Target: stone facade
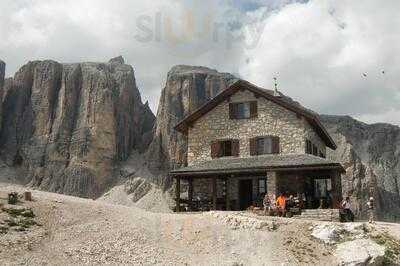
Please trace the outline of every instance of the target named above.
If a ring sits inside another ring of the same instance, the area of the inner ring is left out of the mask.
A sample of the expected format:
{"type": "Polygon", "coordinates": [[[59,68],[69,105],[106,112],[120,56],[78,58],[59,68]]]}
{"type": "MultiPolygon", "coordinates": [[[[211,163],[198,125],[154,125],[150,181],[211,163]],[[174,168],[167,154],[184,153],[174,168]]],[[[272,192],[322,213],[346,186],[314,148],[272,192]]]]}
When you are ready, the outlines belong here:
{"type": "Polygon", "coordinates": [[[211,141],[222,139],[239,139],[240,147],[240,157],[250,157],[249,139],[255,137],[268,135],[272,135],[280,137],[280,153],[285,154],[305,154],[305,140],[308,139],[312,141],[324,155],[326,152],[326,148],[325,144],[316,133],[308,122],[304,118],[289,110],[262,97],[257,97],[251,92],[247,90],[243,90],[236,93],[230,97],[229,101],[225,101],[220,104],[197,120],[189,130],[188,135],[188,165],[194,165],[212,159],[210,149],[211,141]],[[229,102],[246,102],[248,101],[257,101],[258,105],[258,117],[249,119],[229,119],[229,102]]]}

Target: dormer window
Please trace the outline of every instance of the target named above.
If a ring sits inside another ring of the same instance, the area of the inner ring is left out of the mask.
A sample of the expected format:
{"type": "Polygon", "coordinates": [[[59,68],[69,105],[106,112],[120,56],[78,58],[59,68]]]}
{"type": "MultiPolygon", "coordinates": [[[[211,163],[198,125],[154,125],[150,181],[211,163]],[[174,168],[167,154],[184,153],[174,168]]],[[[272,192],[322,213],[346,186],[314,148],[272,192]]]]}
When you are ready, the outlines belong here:
{"type": "Polygon", "coordinates": [[[249,102],[231,103],[229,105],[229,111],[230,119],[247,119],[257,117],[257,101],[253,101],[249,102]]]}

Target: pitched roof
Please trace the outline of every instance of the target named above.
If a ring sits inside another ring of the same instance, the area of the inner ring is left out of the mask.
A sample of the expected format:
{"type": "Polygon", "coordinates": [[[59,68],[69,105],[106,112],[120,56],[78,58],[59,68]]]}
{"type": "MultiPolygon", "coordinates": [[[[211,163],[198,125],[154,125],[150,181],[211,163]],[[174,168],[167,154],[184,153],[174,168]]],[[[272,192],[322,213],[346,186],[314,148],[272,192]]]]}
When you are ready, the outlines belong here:
{"type": "Polygon", "coordinates": [[[225,174],[233,173],[254,172],[258,171],[263,172],[267,170],[294,170],[292,169],[300,170],[336,169],[343,172],[344,170],[341,164],[327,159],[308,154],[280,154],[278,155],[274,154],[272,155],[265,155],[248,157],[244,158],[232,157],[219,158],[207,161],[191,166],[180,168],[172,171],[169,173],[173,176],[186,175],[184,174],[204,175],[223,172],[225,174]]]}
{"type": "Polygon", "coordinates": [[[328,147],[335,150],[337,147],[334,141],[320,121],[318,114],[304,107],[297,102],[282,94],[275,96],[273,91],[264,89],[256,86],[244,80],[239,80],[221,92],[212,99],[190,114],[180,121],[175,127],[176,130],[183,133],[187,133],[189,126],[193,124],[198,119],[218,105],[220,103],[241,89],[246,89],[279,105],[305,118],[310,124],[328,147]]]}

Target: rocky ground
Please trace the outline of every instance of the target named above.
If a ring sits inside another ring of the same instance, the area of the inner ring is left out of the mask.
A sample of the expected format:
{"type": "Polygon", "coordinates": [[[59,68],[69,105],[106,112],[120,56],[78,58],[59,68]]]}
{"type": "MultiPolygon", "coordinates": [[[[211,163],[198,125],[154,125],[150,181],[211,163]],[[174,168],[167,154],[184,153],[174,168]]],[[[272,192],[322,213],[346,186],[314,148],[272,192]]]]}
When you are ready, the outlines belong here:
{"type": "Polygon", "coordinates": [[[371,226],[358,223],[348,225],[266,217],[244,212],[215,212],[180,214],[149,212],[136,207],[131,207],[46,192],[32,190],[33,202],[21,201],[17,207],[5,204],[6,195],[11,191],[22,193],[26,188],[2,183],[0,187],[0,202],[4,204],[0,216],[0,223],[3,229],[0,235],[0,265],[81,265],[86,264],[183,265],[337,265],[341,262],[350,266],[363,260],[364,265],[374,262],[393,262],[398,259],[400,244],[392,235],[400,236],[400,225],[381,223],[371,226]],[[11,217],[10,208],[23,209],[28,213],[31,209],[34,215],[11,217]],[[11,225],[6,222],[10,217],[17,220],[29,219],[29,226],[11,225]]]}

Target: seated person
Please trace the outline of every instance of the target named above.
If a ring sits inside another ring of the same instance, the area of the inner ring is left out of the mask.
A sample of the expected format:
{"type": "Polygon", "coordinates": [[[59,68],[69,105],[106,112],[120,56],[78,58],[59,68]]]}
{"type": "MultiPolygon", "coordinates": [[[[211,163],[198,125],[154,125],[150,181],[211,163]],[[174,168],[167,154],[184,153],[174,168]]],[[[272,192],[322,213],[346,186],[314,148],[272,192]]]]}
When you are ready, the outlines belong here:
{"type": "Polygon", "coordinates": [[[278,216],[285,216],[286,212],[286,198],[284,194],[285,193],[280,193],[280,194],[276,200],[276,201],[278,216]]]}
{"type": "Polygon", "coordinates": [[[351,209],[350,197],[346,197],[345,200],[342,201],[342,206],[341,204],[343,214],[343,218],[342,220],[346,222],[349,221],[354,222],[354,215],[351,209]]]}

